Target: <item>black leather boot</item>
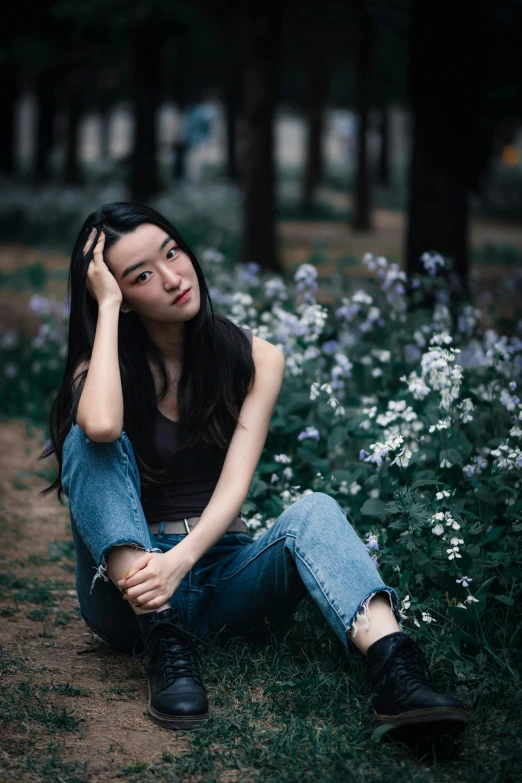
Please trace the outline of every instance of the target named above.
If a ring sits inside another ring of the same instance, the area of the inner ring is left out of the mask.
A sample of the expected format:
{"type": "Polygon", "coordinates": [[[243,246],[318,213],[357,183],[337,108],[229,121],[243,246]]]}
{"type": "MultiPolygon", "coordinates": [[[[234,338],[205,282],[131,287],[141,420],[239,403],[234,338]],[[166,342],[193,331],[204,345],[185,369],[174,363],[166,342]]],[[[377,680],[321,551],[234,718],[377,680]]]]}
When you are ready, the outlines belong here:
{"type": "Polygon", "coordinates": [[[393,726],[388,732],[392,738],[403,739],[407,737],[438,736],[445,734],[457,734],[464,730],[468,723],[468,711],[463,703],[451,695],[439,693],[435,688],[427,662],[418,644],[404,632],[394,632],[378,640],[369,647],[367,653],[367,672],[371,687],[371,702],[376,714],[366,716],[373,719],[374,727],[388,725],[393,726]]]}
{"type": "Polygon", "coordinates": [[[199,655],[196,644],[201,644],[206,651],[207,647],[199,638],[182,627],[177,610],[172,606],[165,610],[144,613],[136,615],[142,632],[135,641],[132,653],[133,657],[140,659],[147,655],[151,656],[147,667],[148,683],[148,703],[147,714],[156,724],[169,729],[190,729],[199,725],[208,715],[208,700],[207,693],[199,673],[198,664],[199,655]]]}

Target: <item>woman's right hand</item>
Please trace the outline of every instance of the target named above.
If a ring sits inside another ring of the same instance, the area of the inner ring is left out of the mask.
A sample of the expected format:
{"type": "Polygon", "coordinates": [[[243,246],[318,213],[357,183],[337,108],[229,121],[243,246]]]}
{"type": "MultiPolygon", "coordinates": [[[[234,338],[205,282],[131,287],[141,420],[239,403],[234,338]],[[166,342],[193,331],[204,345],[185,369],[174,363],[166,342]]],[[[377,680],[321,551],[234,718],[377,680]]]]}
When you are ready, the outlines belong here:
{"type": "MultiPolygon", "coordinates": [[[[105,240],[105,233],[101,232],[93,251],[93,259],[88,266],[86,283],[89,294],[97,301],[99,306],[108,302],[115,303],[119,305],[122,301],[122,292],[116,280],[107,266],[103,258],[103,251],[105,240]]],[[[85,256],[91,248],[95,238],[96,233],[96,229],[93,227],[83,251],[85,256]]]]}

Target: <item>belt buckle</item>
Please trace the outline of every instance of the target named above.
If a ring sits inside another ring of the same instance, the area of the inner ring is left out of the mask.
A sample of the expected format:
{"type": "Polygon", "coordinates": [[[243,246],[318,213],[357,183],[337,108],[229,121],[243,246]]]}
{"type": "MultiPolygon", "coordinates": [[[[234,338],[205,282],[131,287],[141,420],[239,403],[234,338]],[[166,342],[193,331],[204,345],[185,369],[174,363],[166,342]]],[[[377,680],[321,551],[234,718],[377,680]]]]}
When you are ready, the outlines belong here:
{"type": "Polygon", "coordinates": [[[185,526],[186,532],[186,534],[189,534],[191,531],[191,529],[188,523],[187,518],[184,518],[183,522],[185,526]]]}

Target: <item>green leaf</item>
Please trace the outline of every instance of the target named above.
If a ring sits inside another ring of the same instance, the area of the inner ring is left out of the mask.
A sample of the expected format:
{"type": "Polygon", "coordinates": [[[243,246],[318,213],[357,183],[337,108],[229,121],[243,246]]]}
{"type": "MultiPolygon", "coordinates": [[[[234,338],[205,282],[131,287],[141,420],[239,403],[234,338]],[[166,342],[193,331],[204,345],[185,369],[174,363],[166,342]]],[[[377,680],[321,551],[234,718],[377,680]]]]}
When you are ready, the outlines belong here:
{"type": "Polygon", "coordinates": [[[415,481],[411,488],[413,490],[424,486],[433,485],[445,484],[445,482],[431,479],[422,479],[415,481]]]}
{"type": "Polygon", "coordinates": [[[459,444],[459,448],[461,452],[464,457],[468,457],[473,450],[473,446],[464,432],[461,430],[458,437],[459,444]]]}
{"type": "Polygon", "coordinates": [[[345,426],[336,426],[329,435],[327,441],[329,451],[339,445],[342,445],[347,439],[347,434],[345,426]]]}
{"type": "Polygon", "coordinates": [[[494,576],[488,579],[484,582],[483,583],[477,591],[475,595],[475,597],[477,596],[486,590],[489,585],[493,583],[496,579],[498,577],[494,576]]]}
{"type": "Polygon", "coordinates": [[[408,585],[410,577],[410,571],[406,570],[401,573],[399,580],[400,587],[404,590],[407,590],[408,585]]]}
{"type": "Polygon", "coordinates": [[[485,533],[485,535],[478,541],[479,545],[481,545],[491,541],[495,539],[499,534],[505,530],[504,526],[497,526],[485,533]]]}
{"type": "Polygon", "coordinates": [[[495,596],[495,599],[502,603],[507,605],[510,606],[514,604],[514,600],[508,596],[506,595],[499,595],[495,596]]]}
{"type": "Polygon", "coordinates": [[[479,640],[469,634],[465,632],[460,629],[456,629],[455,633],[460,639],[460,640],[464,642],[478,647],[482,649],[486,649],[485,648],[484,644],[479,640]]]}
{"type": "Polygon", "coordinates": [[[383,735],[396,727],[396,724],[392,723],[379,726],[371,732],[371,736],[372,740],[380,741],[383,735]]]}
{"type": "Polygon", "coordinates": [[[462,461],[462,455],[457,449],[450,448],[446,450],[441,450],[439,456],[439,464],[443,459],[447,459],[452,465],[456,464],[460,464],[462,461]]]}
{"type": "Polygon", "coordinates": [[[371,516],[380,517],[386,514],[387,510],[386,503],[380,499],[374,498],[368,498],[365,502],[361,508],[360,513],[364,515],[371,516]]]}
{"type": "Polygon", "coordinates": [[[460,639],[457,633],[453,633],[450,638],[450,644],[452,648],[457,655],[460,655],[460,639]]]}
{"type": "Polygon", "coordinates": [[[454,606],[448,607],[448,613],[451,618],[456,622],[460,624],[467,625],[472,625],[476,626],[480,624],[478,618],[473,611],[471,611],[467,608],[463,608],[454,606]]]}

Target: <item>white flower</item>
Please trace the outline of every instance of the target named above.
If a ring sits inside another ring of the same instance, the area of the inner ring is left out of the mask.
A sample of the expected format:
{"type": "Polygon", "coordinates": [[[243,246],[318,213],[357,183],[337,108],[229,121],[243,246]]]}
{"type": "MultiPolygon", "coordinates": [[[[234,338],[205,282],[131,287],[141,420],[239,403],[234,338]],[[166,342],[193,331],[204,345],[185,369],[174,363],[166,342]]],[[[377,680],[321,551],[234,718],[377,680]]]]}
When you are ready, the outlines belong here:
{"type": "Polygon", "coordinates": [[[415,399],[422,399],[430,393],[431,389],[426,384],[422,378],[419,378],[415,372],[411,372],[408,378],[405,376],[401,376],[400,380],[407,383],[409,391],[415,399]]]}
{"type": "Polygon", "coordinates": [[[444,529],[441,524],[437,524],[433,529],[432,527],[432,533],[434,533],[436,535],[442,535],[444,531],[444,529]]]}
{"type": "Polygon", "coordinates": [[[361,484],[360,486],[356,481],[353,481],[350,486],[349,491],[350,495],[356,495],[362,488],[361,484]]]}
{"type": "Polygon", "coordinates": [[[475,596],[469,595],[465,599],[467,603],[478,602],[480,601],[474,597],[475,596]]]}
{"type": "Polygon", "coordinates": [[[454,546],[451,548],[446,549],[446,550],[448,554],[448,559],[451,560],[462,557],[459,553],[459,548],[458,546],[454,546]]]}
{"type": "Polygon", "coordinates": [[[402,467],[407,467],[412,456],[412,451],[406,448],[404,448],[396,455],[395,459],[390,464],[396,464],[402,467]]]}
{"type": "Polygon", "coordinates": [[[411,604],[411,600],[409,594],[405,596],[405,597],[402,601],[402,607],[406,610],[410,608],[411,604]]]}
{"type": "Polygon", "coordinates": [[[429,624],[436,621],[428,612],[422,611],[422,620],[427,623],[429,624]]]}
{"type": "Polygon", "coordinates": [[[467,587],[472,580],[473,582],[473,579],[467,576],[463,576],[462,578],[456,580],[457,583],[462,584],[463,587],[467,587]]]}
{"type": "Polygon", "coordinates": [[[445,489],[441,491],[436,493],[436,499],[439,500],[440,500],[446,497],[449,497],[451,493],[447,490],[445,490],[445,489]]]}
{"type": "Polygon", "coordinates": [[[452,465],[447,458],[443,458],[443,459],[440,464],[440,466],[441,468],[448,467],[448,468],[453,466],[452,465]]]}
{"type": "Polygon", "coordinates": [[[439,431],[444,429],[448,429],[451,423],[449,417],[445,417],[447,418],[441,420],[436,424],[429,427],[429,432],[431,433],[437,430],[439,431]]]}

